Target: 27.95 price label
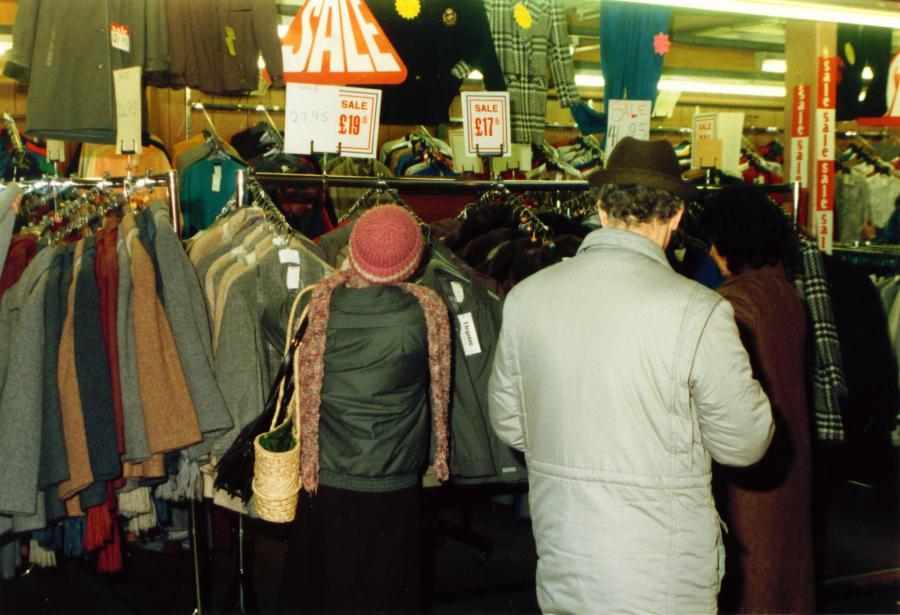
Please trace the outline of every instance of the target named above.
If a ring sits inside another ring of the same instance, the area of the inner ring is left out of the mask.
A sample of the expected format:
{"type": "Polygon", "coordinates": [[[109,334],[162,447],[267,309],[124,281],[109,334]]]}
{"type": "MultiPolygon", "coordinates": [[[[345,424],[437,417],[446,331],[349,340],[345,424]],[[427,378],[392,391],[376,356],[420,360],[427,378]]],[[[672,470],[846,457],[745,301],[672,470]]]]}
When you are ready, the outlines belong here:
{"type": "Polygon", "coordinates": [[[287,83],[285,151],[289,153],[308,154],[315,152],[339,153],[344,156],[372,158],[376,156],[381,98],[381,90],[336,86],[287,83]]]}
{"type": "Polygon", "coordinates": [[[509,94],[505,92],[463,92],[462,98],[466,153],[471,156],[504,156],[509,153],[511,137],[509,111],[509,94]]]}

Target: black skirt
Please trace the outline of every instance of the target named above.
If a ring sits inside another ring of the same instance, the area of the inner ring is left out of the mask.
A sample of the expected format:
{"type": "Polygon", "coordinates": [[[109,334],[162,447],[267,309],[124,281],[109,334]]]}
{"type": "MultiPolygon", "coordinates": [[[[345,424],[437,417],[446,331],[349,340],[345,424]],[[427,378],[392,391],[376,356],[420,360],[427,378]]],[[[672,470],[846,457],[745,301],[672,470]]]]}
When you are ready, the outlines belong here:
{"type": "Polygon", "coordinates": [[[320,485],[315,495],[301,494],[295,519],[291,528],[287,555],[279,599],[282,613],[382,612],[415,611],[421,609],[421,573],[422,567],[420,505],[420,486],[389,492],[358,492],[320,485]]]}

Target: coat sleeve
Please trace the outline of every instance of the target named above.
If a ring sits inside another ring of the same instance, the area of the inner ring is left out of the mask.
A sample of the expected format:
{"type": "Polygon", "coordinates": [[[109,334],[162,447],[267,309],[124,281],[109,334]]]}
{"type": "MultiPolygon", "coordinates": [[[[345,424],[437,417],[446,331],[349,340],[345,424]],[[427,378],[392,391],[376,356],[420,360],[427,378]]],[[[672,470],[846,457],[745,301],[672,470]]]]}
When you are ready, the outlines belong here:
{"type": "Polygon", "coordinates": [[[695,401],[703,444],[716,462],[733,466],[751,465],[761,459],[773,438],[774,428],[769,401],[760,384],[753,377],[749,357],[741,341],[731,305],[722,299],[713,309],[700,338],[692,367],[690,380],[691,394],[695,401]]]}
{"type": "Polygon", "coordinates": [[[570,107],[582,101],[574,81],[574,65],[569,49],[570,43],[565,15],[559,0],[553,0],[550,4],[550,28],[548,46],[548,52],[555,88],[561,104],[565,107],[570,107]]]}
{"type": "Polygon", "coordinates": [[[518,450],[525,451],[525,438],[521,376],[516,346],[516,325],[513,305],[508,298],[504,308],[503,324],[501,328],[489,384],[488,402],[491,425],[501,441],[518,450]]]}
{"type": "Polygon", "coordinates": [[[3,69],[3,75],[10,78],[27,85],[30,81],[30,73],[33,57],[40,4],[39,0],[22,0],[19,2],[13,29],[13,47],[3,69]]]}
{"type": "Polygon", "coordinates": [[[258,0],[253,7],[252,22],[254,37],[259,46],[266,65],[266,69],[276,87],[284,85],[283,76],[283,65],[281,43],[277,35],[277,29],[278,17],[276,4],[270,0],[258,0]]]}

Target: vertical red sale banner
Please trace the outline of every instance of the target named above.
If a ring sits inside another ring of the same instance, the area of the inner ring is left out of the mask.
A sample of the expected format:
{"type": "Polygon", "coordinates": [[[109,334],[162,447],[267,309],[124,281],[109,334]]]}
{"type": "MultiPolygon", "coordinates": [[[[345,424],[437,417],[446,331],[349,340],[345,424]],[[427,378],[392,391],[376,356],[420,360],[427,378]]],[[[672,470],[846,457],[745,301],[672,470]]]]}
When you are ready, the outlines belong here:
{"type": "Polygon", "coordinates": [[[836,78],[837,59],[826,52],[818,58],[818,71],[816,105],[815,142],[814,155],[816,162],[815,213],[814,229],[820,249],[829,254],[832,252],[834,232],[834,178],[835,136],[836,78]]]}
{"type": "Polygon", "coordinates": [[[791,181],[801,183],[801,187],[808,187],[808,173],[810,156],[809,147],[811,95],[811,87],[807,84],[802,84],[794,87],[793,94],[793,117],[791,141],[791,181]]]}

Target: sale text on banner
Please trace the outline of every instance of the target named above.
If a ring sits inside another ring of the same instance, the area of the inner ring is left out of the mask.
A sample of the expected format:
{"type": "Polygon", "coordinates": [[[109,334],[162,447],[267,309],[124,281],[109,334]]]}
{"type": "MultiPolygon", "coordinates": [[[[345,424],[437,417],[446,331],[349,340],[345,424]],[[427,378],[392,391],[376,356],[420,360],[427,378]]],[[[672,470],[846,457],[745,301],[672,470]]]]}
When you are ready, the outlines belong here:
{"type": "Polygon", "coordinates": [[[407,68],[364,1],[360,0],[306,0],[294,18],[281,42],[285,82],[321,84],[400,84],[407,78],[407,68]]]}
{"type": "Polygon", "coordinates": [[[509,94],[505,92],[462,92],[463,126],[465,133],[466,153],[471,156],[504,156],[509,154],[511,146],[511,138],[509,104],[509,94]]]}
{"type": "Polygon", "coordinates": [[[804,187],[808,187],[809,167],[809,162],[811,158],[809,147],[811,96],[811,87],[807,84],[802,84],[794,87],[793,92],[793,116],[791,146],[790,150],[791,154],[791,181],[798,182],[804,187]]]}
{"type": "Polygon", "coordinates": [[[343,156],[369,158],[376,158],[382,90],[348,87],[287,83],[286,109],[285,152],[297,154],[310,154],[316,152],[339,153],[343,156]]]}
{"type": "Polygon", "coordinates": [[[818,75],[816,103],[815,148],[814,155],[816,162],[816,185],[814,229],[820,249],[830,254],[832,250],[834,231],[834,183],[836,80],[837,58],[826,53],[818,58],[818,75]]]}
{"type": "Polygon", "coordinates": [[[609,101],[607,107],[608,127],[606,135],[606,155],[608,156],[619,140],[625,137],[632,137],[639,140],[649,140],[650,134],[650,122],[652,102],[647,100],[629,100],[615,99],[609,101]]]}

